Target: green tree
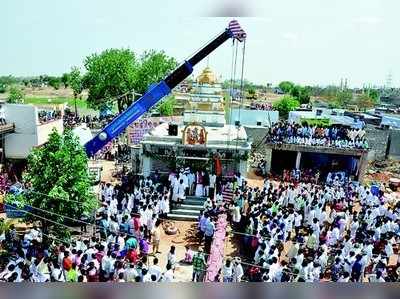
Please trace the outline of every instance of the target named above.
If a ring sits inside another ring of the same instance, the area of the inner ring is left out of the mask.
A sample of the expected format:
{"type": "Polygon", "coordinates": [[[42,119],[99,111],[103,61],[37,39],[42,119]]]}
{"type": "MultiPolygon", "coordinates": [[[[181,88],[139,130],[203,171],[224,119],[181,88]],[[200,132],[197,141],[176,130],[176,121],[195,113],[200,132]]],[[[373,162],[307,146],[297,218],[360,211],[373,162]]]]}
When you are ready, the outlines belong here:
{"type": "Polygon", "coordinates": [[[256,96],[256,89],[252,87],[253,88],[249,88],[247,91],[249,98],[250,98],[254,99],[256,96]]]}
{"type": "Polygon", "coordinates": [[[84,65],[87,71],[83,80],[84,86],[89,91],[87,102],[93,108],[100,109],[106,106],[111,106],[117,97],[118,110],[121,112],[132,100],[131,92],[134,86],[138,64],[135,53],[127,49],[108,49],[99,54],[93,54],[85,58],[84,65]],[[127,94],[120,98],[122,94],[127,94]]]}
{"type": "Polygon", "coordinates": [[[161,80],[169,73],[176,68],[177,64],[175,59],[166,55],[163,51],[159,51],[151,50],[149,51],[145,51],[140,58],[139,64],[135,74],[134,86],[135,92],[142,94],[146,92],[150,85],[157,82],[161,80]]]}
{"type": "Polygon", "coordinates": [[[253,83],[246,79],[245,80],[244,78],[242,83],[240,79],[238,79],[233,82],[230,80],[226,80],[222,82],[222,88],[225,89],[230,89],[232,86],[233,84],[233,88],[238,89],[240,89],[242,86],[245,91],[249,92],[249,90],[254,89],[254,90],[258,89],[265,90],[267,89],[267,87],[262,85],[257,85],[253,83]]]}
{"type": "Polygon", "coordinates": [[[84,64],[87,71],[84,77],[84,87],[89,90],[88,102],[91,107],[96,108],[100,108],[112,105],[114,101],[117,101],[118,110],[121,112],[132,103],[134,99],[133,92],[144,94],[152,83],[156,83],[169,73],[176,65],[175,59],[169,57],[163,52],[158,52],[154,50],[147,51],[137,60],[135,53],[127,49],[110,49],[98,54],[94,54],[86,58],[84,64]]]}
{"type": "Polygon", "coordinates": [[[49,85],[50,78],[51,77],[45,74],[44,75],[40,75],[39,78],[40,83],[44,85],[49,85]]]}
{"type": "Polygon", "coordinates": [[[291,96],[287,95],[285,95],[278,101],[273,104],[274,109],[278,110],[281,117],[285,118],[288,116],[289,112],[294,110],[300,106],[300,102],[298,100],[291,96]]]}
{"type": "Polygon", "coordinates": [[[345,107],[351,102],[353,97],[352,92],[348,90],[343,90],[345,91],[338,91],[336,95],[333,100],[334,104],[335,105],[339,108],[343,108],[345,107]]]}
{"type": "Polygon", "coordinates": [[[356,103],[358,107],[361,111],[365,110],[369,108],[373,108],[376,103],[376,100],[373,98],[367,93],[363,93],[356,98],[356,103]]]}
{"type": "Polygon", "coordinates": [[[278,87],[285,93],[289,93],[294,86],[295,86],[294,83],[293,83],[289,81],[283,81],[279,83],[278,87]]]}
{"type": "Polygon", "coordinates": [[[300,104],[308,104],[310,101],[310,91],[311,91],[310,87],[304,87],[297,85],[295,86],[293,86],[289,93],[291,93],[289,94],[300,102],[300,104]]]}
{"type": "Polygon", "coordinates": [[[368,95],[374,102],[376,105],[379,101],[380,95],[379,96],[379,91],[374,89],[369,89],[368,91],[368,95]]]}
{"type": "Polygon", "coordinates": [[[8,99],[8,103],[23,103],[23,100],[25,96],[24,91],[20,88],[16,86],[12,86],[9,91],[8,99]]]}
{"type": "Polygon", "coordinates": [[[79,68],[75,66],[76,67],[72,67],[70,74],[69,72],[68,80],[69,78],[68,83],[69,85],[73,91],[74,100],[75,110],[75,114],[77,114],[77,106],[76,101],[79,95],[82,93],[83,89],[83,83],[81,74],[79,68]]]}
{"type": "MultiPolygon", "coordinates": [[[[29,205],[51,212],[55,213],[75,219],[79,219],[84,214],[91,214],[97,206],[97,200],[91,189],[92,180],[89,175],[88,168],[88,159],[85,152],[77,139],[72,133],[72,131],[66,131],[62,136],[55,130],[50,134],[48,142],[39,148],[33,149],[28,158],[28,167],[24,177],[25,181],[29,184],[34,192],[28,194],[27,200],[29,205]]],[[[48,219],[59,223],[65,221],[65,219],[56,215],[42,212],[42,216],[48,219]]],[[[48,221],[42,220],[43,229],[54,228],[56,233],[59,234],[59,227],[55,227],[48,221]]],[[[41,214],[41,213],[35,210],[35,214],[41,214]]],[[[65,232],[61,232],[61,238],[65,232]]]]}
{"type": "Polygon", "coordinates": [[[49,77],[48,85],[52,87],[57,90],[60,88],[61,83],[61,79],[58,77],[49,77]]]}
{"type": "Polygon", "coordinates": [[[61,81],[64,86],[64,88],[67,88],[69,86],[70,74],[71,73],[64,73],[61,77],[61,81]]]}
{"type": "Polygon", "coordinates": [[[72,67],[68,77],[68,83],[72,90],[73,90],[73,94],[75,99],[80,95],[83,90],[82,77],[80,71],[81,70],[77,67],[76,66],[72,67]]]}
{"type": "Polygon", "coordinates": [[[13,85],[18,83],[18,80],[14,77],[10,75],[8,76],[0,76],[0,85],[2,85],[2,84],[6,86],[8,86],[13,85]]]}
{"type": "Polygon", "coordinates": [[[176,104],[176,100],[175,97],[171,96],[169,96],[161,102],[158,106],[158,110],[162,117],[163,116],[172,116],[174,112],[174,108],[176,104]]]}

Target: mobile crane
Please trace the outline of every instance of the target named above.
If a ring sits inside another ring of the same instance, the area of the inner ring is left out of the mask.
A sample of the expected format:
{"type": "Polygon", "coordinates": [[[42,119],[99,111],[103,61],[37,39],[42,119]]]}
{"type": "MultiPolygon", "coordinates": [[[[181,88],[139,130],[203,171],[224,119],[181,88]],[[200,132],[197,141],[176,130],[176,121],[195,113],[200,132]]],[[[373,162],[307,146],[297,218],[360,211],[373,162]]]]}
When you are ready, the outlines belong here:
{"type": "Polygon", "coordinates": [[[240,42],[245,41],[246,34],[239,24],[236,20],[232,20],[224,31],[183,63],[175,70],[163,80],[156,84],[151,85],[147,92],[136,101],[123,112],[115,118],[106,126],[102,130],[99,134],[85,144],[85,149],[88,156],[92,157],[102,148],[125,130],[129,125],[140,117],[145,113],[165,96],[169,94],[174,87],[175,87],[193,72],[193,67],[212,52],[226,41],[231,38],[240,42]]]}

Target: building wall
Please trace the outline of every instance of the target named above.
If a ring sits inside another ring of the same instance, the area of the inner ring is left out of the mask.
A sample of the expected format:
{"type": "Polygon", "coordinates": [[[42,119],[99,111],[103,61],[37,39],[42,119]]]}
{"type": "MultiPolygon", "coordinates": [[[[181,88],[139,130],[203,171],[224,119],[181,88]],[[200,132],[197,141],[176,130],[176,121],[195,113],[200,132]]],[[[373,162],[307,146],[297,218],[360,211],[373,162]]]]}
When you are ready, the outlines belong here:
{"type": "Polygon", "coordinates": [[[5,116],[7,122],[15,124],[15,132],[7,135],[5,139],[5,154],[6,158],[19,159],[26,159],[32,148],[44,144],[48,139],[49,135],[55,127],[57,131],[61,133],[63,132],[63,120],[57,120],[41,125],[39,123],[37,111],[36,107],[31,105],[13,104],[6,104],[4,107],[5,116]]]}
{"type": "Polygon", "coordinates": [[[60,119],[59,120],[55,120],[45,124],[38,125],[37,128],[37,144],[38,146],[42,145],[48,141],[48,135],[52,133],[53,129],[55,129],[60,133],[64,132],[63,131],[63,121],[64,120],[60,119]]]}
{"type": "Polygon", "coordinates": [[[5,154],[6,158],[17,159],[26,159],[28,156],[31,150],[36,144],[36,136],[33,134],[16,134],[15,133],[6,135],[5,142],[5,154]]]}
{"type": "Polygon", "coordinates": [[[252,141],[253,146],[256,145],[258,145],[268,132],[268,128],[264,127],[255,127],[251,126],[251,127],[246,126],[244,127],[248,138],[252,141]]]}
{"type": "Polygon", "coordinates": [[[390,130],[390,147],[388,153],[389,157],[395,159],[399,159],[400,161],[400,130],[390,130]]]}
{"type": "Polygon", "coordinates": [[[15,134],[36,134],[36,127],[39,122],[35,107],[31,105],[15,104],[5,104],[4,107],[4,111],[7,122],[15,124],[15,134]]]}
{"type": "Polygon", "coordinates": [[[386,156],[387,149],[390,131],[388,130],[383,130],[377,129],[373,127],[366,127],[365,132],[366,130],[366,138],[369,145],[370,149],[368,156],[368,160],[372,161],[373,160],[384,160],[386,156]]]}

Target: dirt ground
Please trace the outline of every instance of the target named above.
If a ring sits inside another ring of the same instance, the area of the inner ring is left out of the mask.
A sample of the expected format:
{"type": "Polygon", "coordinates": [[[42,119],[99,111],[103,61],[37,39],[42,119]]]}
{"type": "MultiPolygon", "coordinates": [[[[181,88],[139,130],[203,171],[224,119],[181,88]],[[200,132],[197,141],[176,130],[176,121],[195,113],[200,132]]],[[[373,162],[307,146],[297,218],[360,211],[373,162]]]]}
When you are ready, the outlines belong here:
{"type": "MultiPolygon", "coordinates": [[[[171,246],[176,246],[176,256],[178,261],[183,260],[185,253],[185,245],[188,245],[192,250],[197,251],[198,249],[198,244],[196,236],[197,232],[197,223],[193,222],[179,221],[174,221],[175,225],[178,229],[178,233],[172,236],[166,235],[164,231],[162,232],[160,246],[160,252],[163,252],[157,255],[161,268],[165,269],[167,262],[167,256],[171,246]]],[[[192,276],[192,272],[193,266],[182,263],[179,263],[175,269],[175,279],[179,282],[190,281],[192,276]]],[[[149,264],[151,265],[154,257],[150,257],[149,264]]]]}

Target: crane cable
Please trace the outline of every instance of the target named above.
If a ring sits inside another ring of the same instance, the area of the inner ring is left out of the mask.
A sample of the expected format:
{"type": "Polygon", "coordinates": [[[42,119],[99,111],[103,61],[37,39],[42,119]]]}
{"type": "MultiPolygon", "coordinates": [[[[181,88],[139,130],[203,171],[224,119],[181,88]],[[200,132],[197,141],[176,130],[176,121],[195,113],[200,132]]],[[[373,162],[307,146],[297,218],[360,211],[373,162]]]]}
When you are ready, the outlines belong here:
{"type": "Polygon", "coordinates": [[[232,45],[232,59],[231,80],[231,90],[230,94],[228,107],[229,111],[229,120],[228,129],[227,140],[228,152],[230,152],[231,134],[231,129],[233,120],[232,117],[232,104],[234,95],[236,79],[237,60],[238,48],[238,43],[234,38],[232,45]]]}
{"type": "Polygon", "coordinates": [[[241,111],[243,106],[244,98],[244,64],[245,58],[246,40],[243,41],[242,54],[241,68],[240,95],[241,99],[239,107],[238,116],[239,122],[239,126],[237,127],[236,146],[236,151],[237,153],[239,134],[240,125],[241,115],[241,111]]]}

